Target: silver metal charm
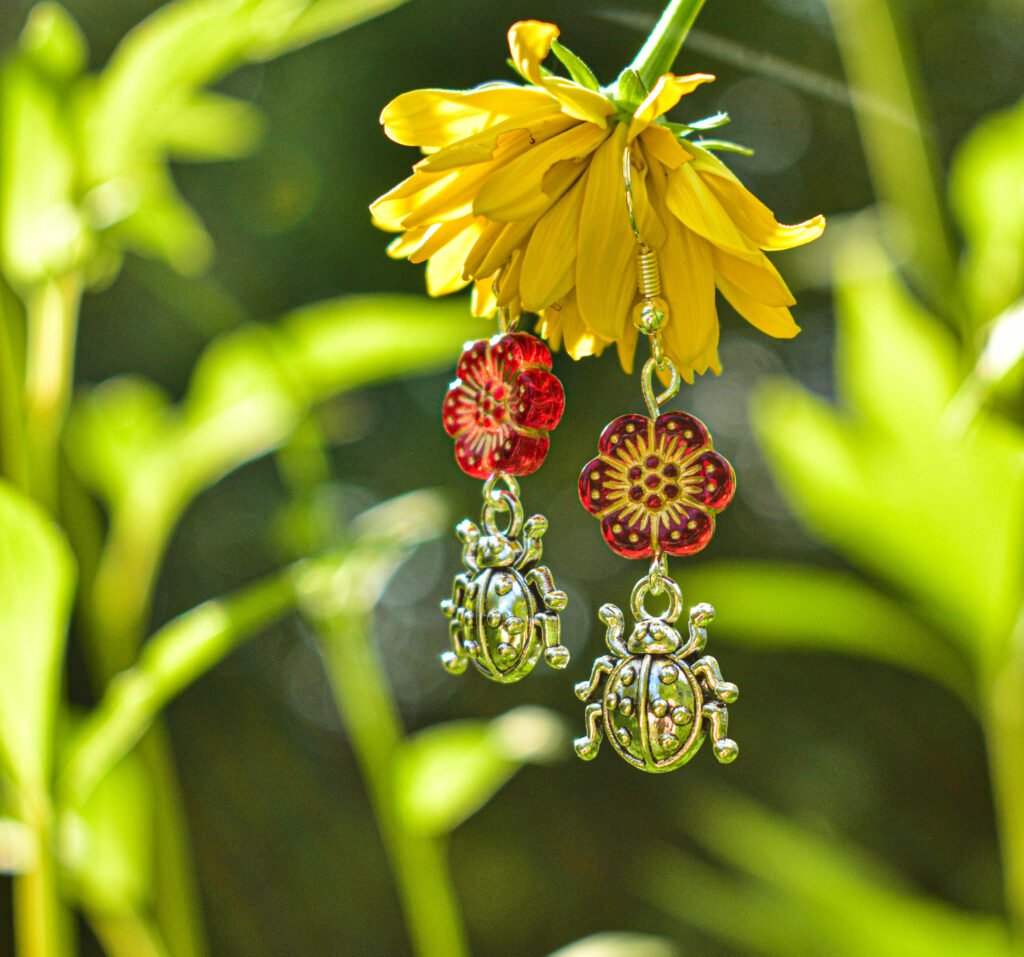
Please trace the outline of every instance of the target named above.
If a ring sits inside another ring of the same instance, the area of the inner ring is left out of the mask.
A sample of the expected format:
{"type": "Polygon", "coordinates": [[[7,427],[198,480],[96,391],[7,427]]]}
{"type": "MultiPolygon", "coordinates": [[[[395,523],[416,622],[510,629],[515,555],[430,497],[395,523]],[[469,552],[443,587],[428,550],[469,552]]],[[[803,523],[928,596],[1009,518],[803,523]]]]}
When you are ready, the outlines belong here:
{"type": "Polygon", "coordinates": [[[689,610],[688,635],[685,641],[673,625],[682,610],[682,594],[679,586],[660,571],[663,566],[656,558],[650,577],[641,579],[634,588],[630,606],[636,622],[632,634],[623,642],[624,619],[622,611],[614,604],[603,604],[598,615],[607,627],[606,642],[612,654],[596,659],[590,679],[574,686],[578,698],[587,701],[599,694],[599,700],[587,706],[585,714],[587,734],[573,742],[577,755],[588,761],[596,756],[604,733],[608,735],[615,750],[632,766],[651,772],[667,772],[683,765],[697,752],[709,730],[716,759],[725,764],[737,758],[738,745],[726,736],[728,728],[727,704],[736,701],[739,688],[723,679],[716,659],[706,655],[691,663],[684,659],[703,650],[707,640],[706,627],[715,614],[710,604],[700,603],[689,610]],[[669,608],[660,616],[649,615],[644,606],[645,596],[668,591],[669,608]]]}
{"type": "Polygon", "coordinates": [[[516,479],[504,474],[495,474],[485,484],[481,527],[466,518],[455,529],[463,544],[463,562],[467,570],[454,577],[452,598],[441,603],[442,612],[449,618],[452,649],[440,655],[445,669],[454,674],[462,674],[470,661],[487,678],[503,683],[518,681],[531,671],[542,653],[550,667],[563,670],[569,662],[569,650],[561,644],[558,611],[566,607],[567,595],[556,589],[549,569],[538,564],[542,554],[541,539],[549,527],[546,517],[537,514],[525,520],[516,479]],[[507,526],[502,530],[495,519],[507,512],[507,526]],[[496,487],[500,480],[506,488],[496,487]]]}

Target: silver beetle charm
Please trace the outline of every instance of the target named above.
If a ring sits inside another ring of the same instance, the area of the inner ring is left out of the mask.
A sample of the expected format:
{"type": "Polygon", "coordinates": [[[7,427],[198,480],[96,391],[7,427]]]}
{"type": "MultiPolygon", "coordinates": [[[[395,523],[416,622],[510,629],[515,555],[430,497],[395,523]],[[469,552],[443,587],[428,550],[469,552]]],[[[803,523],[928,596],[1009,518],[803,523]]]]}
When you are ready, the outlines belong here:
{"type": "Polygon", "coordinates": [[[538,564],[542,554],[541,539],[549,526],[546,517],[536,514],[524,522],[517,484],[510,476],[501,475],[508,489],[495,489],[496,476],[484,485],[485,504],[480,528],[467,518],[456,527],[456,533],[463,544],[463,561],[467,571],[454,576],[452,598],[441,603],[442,612],[449,618],[452,649],[440,655],[445,669],[454,674],[462,674],[470,661],[487,678],[503,683],[517,682],[532,670],[542,652],[549,666],[562,670],[569,662],[569,650],[560,643],[560,624],[557,612],[566,606],[567,595],[556,589],[549,569],[538,564]],[[496,512],[509,512],[508,527],[502,532],[495,523],[496,512]]]}
{"type": "Polygon", "coordinates": [[[709,604],[701,603],[690,609],[686,642],[673,625],[682,608],[682,595],[676,582],[661,576],[657,586],[669,592],[669,609],[657,618],[647,613],[642,602],[652,582],[642,578],[634,589],[631,604],[636,623],[632,634],[623,642],[624,618],[619,607],[605,603],[598,614],[607,627],[606,643],[613,654],[600,657],[594,662],[591,679],[575,685],[576,695],[585,702],[600,692],[600,701],[588,705],[585,713],[587,734],[574,742],[576,753],[587,761],[596,756],[604,733],[608,735],[615,750],[632,766],[654,773],[667,772],[683,765],[698,751],[709,729],[715,755],[722,764],[733,761],[738,753],[738,745],[728,737],[728,705],[738,698],[737,686],[723,680],[717,660],[707,655],[690,664],[685,657],[702,651],[707,640],[706,627],[715,613],[709,604]]]}

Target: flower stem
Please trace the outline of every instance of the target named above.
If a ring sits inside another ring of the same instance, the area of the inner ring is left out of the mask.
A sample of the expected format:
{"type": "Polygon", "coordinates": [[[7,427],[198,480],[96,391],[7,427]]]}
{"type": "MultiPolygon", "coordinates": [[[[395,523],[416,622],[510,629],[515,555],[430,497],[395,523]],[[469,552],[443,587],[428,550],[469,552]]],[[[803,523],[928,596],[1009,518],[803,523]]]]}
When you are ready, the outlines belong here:
{"type": "Polygon", "coordinates": [[[468,957],[468,946],[446,858],[446,844],[440,840],[410,832],[402,823],[394,803],[393,770],[395,756],[403,736],[400,720],[381,666],[372,649],[368,614],[345,613],[317,621],[327,673],[338,709],[366,781],[383,841],[392,865],[415,952],[421,957],[468,957]]]}
{"type": "Polygon", "coordinates": [[[24,378],[23,333],[20,329],[20,309],[16,303],[14,295],[0,278],[0,474],[24,491],[29,491],[29,468],[26,442],[23,401],[20,385],[24,378]]]}
{"type": "Polygon", "coordinates": [[[934,137],[916,75],[916,67],[907,44],[901,40],[897,5],[891,0],[825,0],[850,88],[861,95],[853,97],[854,110],[877,199],[899,215],[891,238],[898,243],[901,236],[911,236],[912,254],[908,268],[916,285],[936,312],[961,325],[967,321],[956,286],[956,255],[937,173],[939,166],[934,147],[934,137]],[[892,110],[884,113],[864,108],[871,99],[891,105],[892,110]]]}
{"type": "Polygon", "coordinates": [[[83,285],[81,277],[76,272],[57,279],[49,279],[38,286],[27,298],[27,338],[25,384],[25,421],[31,481],[34,497],[56,515],[59,508],[58,477],[59,443],[72,388],[74,355],[78,316],[83,285]]]}
{"type": "Polygon", "coordinates": [[[687,36],[696,18],[704,4],[705,0],[672,0],[665,9],[654,28],[628,69],[636,71],[649,91],[659,77],[670,71],[687,36]]]}
{"type": "Polygon", "coordinates": [[[984,726],[989,757],[991,779],[998,823],[1007,910],[1011,925],[1019,942],[1024,943],[1024,609],[1011,639],[1011,652],[1003,666],[988,685],[984,726]]]}
{"type": "Polygon", "coordinates": [[[54,854],[51,823],[52,817],[47,798],[26,803],[24,818],[32,822],[36,837],[36,856],[34,869],[26,873],[15,875],[13,883],[13,910],[17,957],[71,957],[71,916],[61,900],[58,885],[58,865],[54,854]]]}

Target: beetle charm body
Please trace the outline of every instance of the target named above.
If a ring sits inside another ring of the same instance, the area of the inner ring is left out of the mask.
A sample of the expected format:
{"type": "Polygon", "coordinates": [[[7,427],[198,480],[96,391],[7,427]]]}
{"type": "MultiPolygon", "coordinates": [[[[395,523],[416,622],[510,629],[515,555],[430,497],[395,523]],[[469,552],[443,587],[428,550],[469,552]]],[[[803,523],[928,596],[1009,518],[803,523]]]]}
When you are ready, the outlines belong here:
{"type": "Polygon", "coordinates": [[[549,666],[562,670],[569,662],[569,651],[560,642],[560,624],[557,612],[567,604],[567,595],[556,589],[549,569],[538,564],[542,553],[541,539],[549,526],[546,517],[537,514],[523,522],[523,512],[512,482],[508,491],[485,488],[485,508],[480,528],[467,518],[456,527],[456,533],[463,544],[463,561],[467,570],[454,577],[452,598],[441,603],[443,613],[449,618],[452,649],[441,654],[443,666],[453,674],[462,674],[470,661],[487,678],[504,684],[518,681],[531,671],[543,652],[549,666]],[[495,511],[509,511],[509,525],[503,532],[495,525],[495,511]]]}
{"type": "Polygon", "coordinates": [[[726,736],[728,727],[727,705],[737,700],[737,686],[723,680],[717,660],[706,655],[691,663],[684,659],[703,650],[707,639],[706,626],[715,613],[710,605],[702,602],[690,610],[686,641],[673,625],[681,609],[681,593],[675,582],[661,577],[660,584],[669,590],[670,607],[663,616],[650,616],[643,607],[643,598],[651,584],[643,578],[633,591],[632,608],[637,623],[627,641],[623,641],[624,619],[620,608],[606,603],[598,613],[607,628],[606,641],[611,653],[595,660],[590,680],[578,683],[574,691],[585,702],[600,692],[600,699],[586,707],[586,735],[573,743],[578,756],[588,761],[596,756],[604,733],[622,758],[638,769],[658,773],[672,770],[687,762],[698,750],[709,730],[716,759],[725,764],[735,759],[739,746],[726,736]]]}

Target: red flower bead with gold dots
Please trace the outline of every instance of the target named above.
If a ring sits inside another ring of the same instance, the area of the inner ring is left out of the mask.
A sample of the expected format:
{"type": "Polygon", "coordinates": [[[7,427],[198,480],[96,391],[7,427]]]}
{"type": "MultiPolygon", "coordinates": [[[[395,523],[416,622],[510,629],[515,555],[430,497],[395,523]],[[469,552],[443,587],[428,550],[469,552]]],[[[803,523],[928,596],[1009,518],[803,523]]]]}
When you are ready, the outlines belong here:
{"type": "Polygon", "coordinates": [[[692,554],[703,548],[713,536],[715,515],[729,504],[735,491],[735,475],[729,463],[713,449],[710,435],[701,421],[683,412],[669,411],[654,420],[635,414],[618,417],[607,426],[599,439],[599,456],[585,466],[579,480],[579,495],[586,510],[601,519],[603,536],[614,552],[629,558],[644,558],[653,555],[652,543],[658,542],[661,551],[674,555],[692,554]]]}
{"type": "Polygon", "coordinates": [[[558,424],[564,408],[564,393],[560,382],[551,371],[551,353],[544,343],[528,333],[510,333],[467,344],[457,367],[457,377],[450,387],[443,405],[443,422],[446,432],[455,439],[455,460],[467,475],[484,479],[497,472],[518,476],[531,474],[541,466],[549,447],[548,432],[558,424]]]}

